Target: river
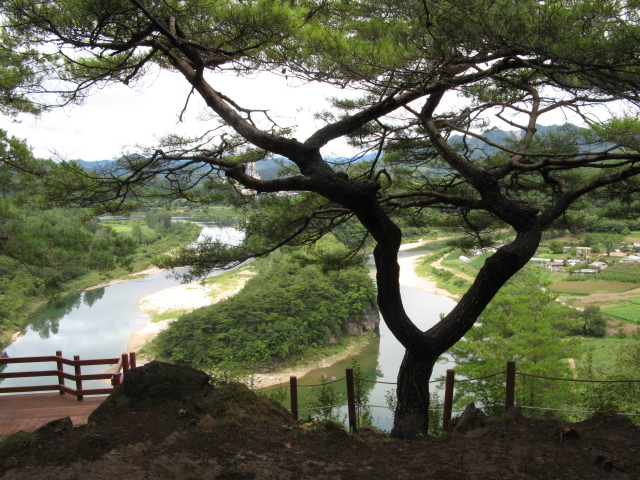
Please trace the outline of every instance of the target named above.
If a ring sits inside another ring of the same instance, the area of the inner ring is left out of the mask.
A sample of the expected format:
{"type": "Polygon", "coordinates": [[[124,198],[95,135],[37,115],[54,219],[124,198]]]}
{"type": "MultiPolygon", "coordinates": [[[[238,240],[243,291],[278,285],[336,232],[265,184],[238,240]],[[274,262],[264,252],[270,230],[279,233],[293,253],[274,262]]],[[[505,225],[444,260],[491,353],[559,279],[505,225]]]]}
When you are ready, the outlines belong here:
{"type": "MultiPolygon", "coordinates": [[[[54,355],[56,351],[62,351],[64,358],[72,358],[75,354],[82,358],[114,358],[125,352],[132,333],[142,328],[150,318],[139,308],[138,303],[142,298],[169,287],[179,284],[180,281],[163,272],[136,280],[93,289],[65,298],[58,304],[47,307],[39,311],[33,316],[22,334],[6,348],[6,352],[9,357],[16,357],[54,355]]],[[[199,240],[200,242],[205,236],[236,245],[242,240],[242,232],[228,227],[221,228],[213,224],[201,223],[203,227],[199,240]]],[[[34,378],[8,379],[1,381],[2,387],[30,385],[55,384],[57,380],[54,376],[34,378]]],[[[37,364],[9,364],[3,372],[13,372],[43,369],[37,364]]],[[[104,370],[104,366],[85,366],[82,373],[99,373],[104,370]]],[[[84,382],[85,388],[100,388],[97,382],[84,382]]]]}
{"type": "MultiPolygon", "coordinates": [[[[10,357],[53,355],[60,349],[66,359],[78,355],[82,358],[106,358],[115,357],[124,352],[132,333],[142,328],[148,320],[148,316],[139,308],[138,303],[144,297],[179,283],[176,279],[164,273],[158,273],[141,279],[94,289],[66,298],[62,304],[43,309],[33,317],[23,333],[5,350],[10,357]]],[[[382,322],[380,328],[380,336],[370,343],[356,358],[366,377],[381,382],[394,382],[404,353],[403,348],[382,322]]],[[[407,312],[420,328],[426,329],[438,321],[441,313],[446,313],[455,305],[455,301],[446,297],[426,293],[419,290],[402,287],[402,294],[407,312]]],[[[318,383],[318,379],[324,374],[340,377],[344,376],[344,369],[352,364],[351,359],[336,364],[329,368],[314,370],[298,381],[302,384],[318,383]]],[[[240,242],[242,233],[230,228],[222,228],[204,224],[203,235],[229,242],[240,242]]],[[[395,385],[375,384],[370,394],[370,404],[385,406],[385,393],[395,385]]],[[[43,384],[47,378],[25,378],[21,379],[7,379],[2,382],[2,387],[43,384]]],[[[384,429],[390,429],[391,416],[386,409],[375,409],[376,425],[384,429]]],[[[5,372],[36,370],[43,368],[35,365],[13,364],[6,367],[5,372]]],[[[450,364],[444,363],[436,365],[434,377],[443,375],[446,368],[451,368],[450,364]]],[[[104,370],[103,366],[83,367],[83,373],[97,373],[104,370]]],[[[85,388],[98,388],[97,382],[85,382],[85,388]]],[[[49,384],[56,384],[56,378],[50,377],[49,384]]],[[[402,255],[415,255],[416,251],[408,251],[402,255]]]]}
{"type": "MultiPolygon", "coordinates": [[[[385,323],[381,321],[379,335],[359,354],[325,368],[319,368],[309,372],[298,380],[299,385],[318,384],[323,375],[339,378],[344,377],[346,368],[352,366],[354,359],[362,370],[363,377],[377,382],[371,384],[369,395],[369,404],[374,406],[372,410],[374,425],[384,430],[390,430],[393,422],[392,412],[388,408],[386,397],[388,393],[396,388],[395,384],[405,350],[392,334],[385,323]]],[[[424,292],[415,288],[401,287],[401,293],[406,312],[420,329],[425,330],[436,324],[440,318],[440,314],[446,314],[455,306],[456,301],[447,297],[424,292]]],[[[432,375],[432,379],[444,376],[447,369],[454,367],[454,363],[445,356],[435,366],[432,375]]],[[[308,399],[313,399],[314,391],[302,389],[299,395],[301,408],[306,408],[308,399]]],[[[400,257],[427,253],[419,249],[400,251],[400,257]]],[[[344,393],[344,382],[336,383],[336,390],[344,393]]],[[[340,416],[346,416],[346,406],[341,411],[340,416]]],[[[301,413],[301,419],[307,415],[301,413]]],[[[430,391],[436,391],[435,387],[430,391]]]]}

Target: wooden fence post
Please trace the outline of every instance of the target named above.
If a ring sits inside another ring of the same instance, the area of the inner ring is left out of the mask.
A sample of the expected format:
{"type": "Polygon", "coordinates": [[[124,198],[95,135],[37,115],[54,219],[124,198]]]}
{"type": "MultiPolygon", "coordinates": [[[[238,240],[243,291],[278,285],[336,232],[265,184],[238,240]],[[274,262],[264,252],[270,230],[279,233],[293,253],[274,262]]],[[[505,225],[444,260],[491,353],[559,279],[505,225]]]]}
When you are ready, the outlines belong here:
{"type": "Polygon", "coordinates": [[[129,360],[130,366],[130,368],[136,368],[137,364],[136,363],[136,352],[130,352],[129,354],[130,362],[129,360]]]}
{"type": "Polygon", "coordinates": [[[349,366],[346,370],[347,399],[348,405],[348,418],[350,431],[354,433],[357,428],[357,420],[355,400],[355,389],[353,368],[349,366]]]}
{"type": "Polygon", "coordinates": [[[291,407],[291,411],[292,415],[297,422],[298,419],[298,407],[297,384],[297,376],[290,376],[290,391],[291,407]]]}
{"type": "MultiPolygon", "coordinates": [[[[81,392],[83,387],[82,384],[82,380],[78,379],[76,379],[76,389],[79,394],[78,393],[77,398],[78,402],[83,400],[83,395],[78,392],[81,392]]],[[[74,367],[75,375],[80,377],[81,373],[81,366],[79,365],[75,365],[74,367]]],[[[77,355],[74,356],[74,361],[79,361],[80,357],[77,355]]]]}
{"type": "MultiPolygon", "coordinates": [[[[65,385],[65,381],[64,376],[58,374],[58,378],[59,386],[63,386],[65,385]]],[[[63,364],[61,361],[57,361],[57,371],[59,372],[63,372],[63,364]]],[[[60,351],[56,351],[56,356],[62,358],[62,352],[60,351]]],[[[64,391],[61,387],[59,390],[60,395],[64,395],[65,393],[64,391]]]]}
{"type": "Polygon", "coordinates": [[[443,416],[443,431],[448,431],[451,419],[452,413],[452,404],[454,387],[454,383],[455,371],[452,369],[447,369],[446,374],[445,391],[444,395],[443,416]]]}
{"type": "Polygon", "coordinates": [[[505,408],[506,411],[508,411],[514,407],[515,395],[515,383],[516,361],[507,361],[506,380],[505,408]]]}
{"type": "Polygon", "coordinates": [[[123,376],[126,376],[129,370],[129,358],[128,354],[124,353],[122,355],[121,353],[122,364],[122,368],[123,376]]]}

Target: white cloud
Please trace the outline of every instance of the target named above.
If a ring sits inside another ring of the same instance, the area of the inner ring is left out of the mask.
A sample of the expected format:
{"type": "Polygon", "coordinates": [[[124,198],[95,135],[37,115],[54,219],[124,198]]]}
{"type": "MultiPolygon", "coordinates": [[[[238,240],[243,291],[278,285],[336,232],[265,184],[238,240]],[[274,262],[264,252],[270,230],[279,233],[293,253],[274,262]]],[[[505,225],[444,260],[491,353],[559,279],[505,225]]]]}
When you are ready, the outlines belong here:
{"type": "MultiPolygon", "coordinates": [[[[19,117],[20,123],[12,123],[9,118],[0,117],[0,128],[7,130],[11,135],[26,139],[38,157],[51,158],[58,156],[68,159],[81,159],[90,161],[115,158],[126,152],[136,152],[136,145],[153,146],[158,138],[169,133],[187,134],[194,135],[211,128],[212,124],[199,119],[204,108],[200,97],[192,96],[189,101],[189,107],[182,123],[178,119],[190,91],[190,85],[178,75],[164,72],[140,87],[132,88],[122,85],[116,85],[96,92],[83,105],[58,109],[47,113],[38,118],[23,115],[19,117]]],[[[342,95],[344,91],[332,91],[328,86],[312,85],[292,87],[286,79],[272,75],[262,75],[258,78],[238,78],[227,75],[220,75],[210,80],[215,88],[232,98],[243,107],[255,109],[269,109],[269,114],[281,126],[299,126],[294,136],[303,139],[322,125],[313,119],[313,113],[327,107],[325,98],[332,95],[342,95]]],[[[345,147],[341,145],[330,145],[332,149],[345,151],[345,147]]]]}

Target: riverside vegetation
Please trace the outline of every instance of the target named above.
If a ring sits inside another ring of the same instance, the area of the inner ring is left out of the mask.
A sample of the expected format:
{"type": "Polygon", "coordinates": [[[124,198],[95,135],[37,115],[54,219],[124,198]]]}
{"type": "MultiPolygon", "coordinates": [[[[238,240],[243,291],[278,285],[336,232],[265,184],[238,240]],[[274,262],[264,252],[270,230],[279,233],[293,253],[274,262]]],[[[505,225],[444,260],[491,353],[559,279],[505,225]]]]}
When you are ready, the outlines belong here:
{"type": "MultiPolygon", "coordinates": [[[[274,252],[266,258],[254,260],[252,267],[258,274],[247,281],[243,289],[232,297],[207,307],[203,307],[180,317],[156,338],[149,350],[156,356],[175,362],[210,368],[228,359],[253,368],[292,361],[338,341],[348,330],[349,322],[355,322],[368,312],[377,319],[375,311],[375,288],[361,256],[355,256],[345,263],[349,250],[334,237],[330,235],[321,239],[312,246],[295,249],[287,248],[274,252]]],[[[372,321],[362,331],[371,330],[377,326],[377,321],[372,321]]]]}

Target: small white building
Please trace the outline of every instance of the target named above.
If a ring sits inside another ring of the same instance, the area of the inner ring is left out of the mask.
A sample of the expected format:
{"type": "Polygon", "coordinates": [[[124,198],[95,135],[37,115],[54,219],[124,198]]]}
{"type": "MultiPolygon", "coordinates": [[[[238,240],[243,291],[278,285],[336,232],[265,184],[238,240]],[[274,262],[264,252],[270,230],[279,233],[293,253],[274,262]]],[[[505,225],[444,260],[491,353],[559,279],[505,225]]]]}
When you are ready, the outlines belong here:
{"type": "Polygon", "coordinates": [[[622,263],[637,263],[639,260],[640,262],[640,257],[632,255],[620,259],[619,262],[622,263]]]}
{"type": "Polygon", "coordinates": [[[596,268],[601,270],[607,268],[609,265],[605,262],[597,261],[587,265],[592,268],[596,268]]]}

